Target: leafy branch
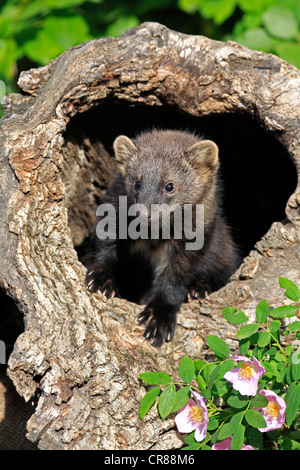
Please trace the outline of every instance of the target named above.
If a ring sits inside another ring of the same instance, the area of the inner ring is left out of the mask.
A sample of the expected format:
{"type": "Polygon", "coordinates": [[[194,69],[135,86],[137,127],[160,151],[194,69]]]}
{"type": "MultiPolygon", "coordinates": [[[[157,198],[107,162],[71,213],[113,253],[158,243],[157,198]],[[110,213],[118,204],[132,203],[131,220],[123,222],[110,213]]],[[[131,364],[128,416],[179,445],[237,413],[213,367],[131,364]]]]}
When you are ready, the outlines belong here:
{"type": "Polygon", "coordinates": [[[162,420],[176,412],[175,422],[179,431],[184,433],[185,450],[215,449],[230,448],[235,450],[244,449],[280,448],[299,449],[300,427],[298,417],[300,402],[300,350],[294,351],[292,345],[285,347],[281,344],[281,335],[295,334],[299,340],[299,323],[298,318],[283,329],[282,320],[299,315],[300,290],[295,284],[284,278],[279,278],[279,286],[285,289],[285,296],[297,304],[270,309],[268,302],[264,298],[256,307],[256,322],[250,323],[247,314],[232,307],[228,307],[222,310],[222,314],[227,321],[241,326],[236,335],[239,342],[240,355],[233,356],[227,344],[221,339],[213,335],[207,336],[207,344],[216,356],[216,361],[193,360],[186,356],[181,359],[178,370],[180,381],[175,381],[166,372],[143,372],[139,377],[151,387],[141,401],[139,411],[142,420],[153,405],[158,401],[158,412],[162,420]]]}

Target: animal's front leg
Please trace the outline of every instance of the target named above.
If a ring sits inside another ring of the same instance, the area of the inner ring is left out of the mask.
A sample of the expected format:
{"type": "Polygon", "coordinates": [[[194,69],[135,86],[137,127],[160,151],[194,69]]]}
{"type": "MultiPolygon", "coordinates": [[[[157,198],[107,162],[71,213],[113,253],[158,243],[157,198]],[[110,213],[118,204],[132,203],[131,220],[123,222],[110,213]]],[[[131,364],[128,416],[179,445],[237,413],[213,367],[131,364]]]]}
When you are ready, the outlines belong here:
{"type": "Polygon", "coordinates": [[[92,292],[100,291],[109,298],[116,296],[118,296],[118,291],[115,280],[115,274],[117,262],[117,256],[115,244],[109,240],[110,241],[104,240],[97,244],[97,250],[90,256],[90,260],[87,264],[86,282],[88,289],[92,292]]]}
{"type": "Polygon", "coordinates": [[[161,347],[164,341],[168,342],[172,340],[175,333],[177,312],[179,311],[181,304],[184,300],[187,294],[187,289],[183,282],[176,283],[172,282],[172,275],[165,273],[156,280],[150,294],[150,297],[143,311],[138,317],[139,323],[146,325],[144,333],[144,337],[149,340],[152,340],[152,344],[157,347],[161,347]]]}

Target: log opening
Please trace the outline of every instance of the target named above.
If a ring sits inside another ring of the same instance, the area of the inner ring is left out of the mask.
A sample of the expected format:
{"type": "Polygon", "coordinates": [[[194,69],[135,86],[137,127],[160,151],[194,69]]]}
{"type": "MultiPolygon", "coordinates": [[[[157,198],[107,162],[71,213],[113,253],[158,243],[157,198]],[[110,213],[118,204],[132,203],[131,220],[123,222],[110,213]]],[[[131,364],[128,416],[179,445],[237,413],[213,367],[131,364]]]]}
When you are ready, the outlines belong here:
{"type": "Polygon", "coordinates": [[[269,229],[273,222],[286,219],[285,209],[287,201],[297,186],[297,174],[296,167],[282,144],[270,133],[265,131],[252,117],[238,113],[219,114],[202,117],[194,117],[167,106],[126,105],[121,103],[108,101],[89,111],[72,118],[65,133],[63,181],[66,187],[66,205],[68,209],[69,222],[75,247],[80,257],[86,254],[90,246],[90,239],[95,230],[95,213],[107,186],[111,179],[115,168],[112,147],[114,139],[122,133],[131,137],[144,130],[153,128],[188,129],[215,141],[219,145],[221,164],[221,178],[224,190],[224,212],[231,227],[233,235],[244,257],[248,254],[255,244],[269,229]]]}
{"type": "Polygon", "coordinates": [[[23,315],[15,302],[11,297],[6,294],[4,290],[0,288],[0,330],[1,334],[0,339],[5,345],[5,357],[3,362],[0,354],[0,363],[6,364],[8,358],[13,349],[15,342],[17,338],[24,330],[23,315]]]}

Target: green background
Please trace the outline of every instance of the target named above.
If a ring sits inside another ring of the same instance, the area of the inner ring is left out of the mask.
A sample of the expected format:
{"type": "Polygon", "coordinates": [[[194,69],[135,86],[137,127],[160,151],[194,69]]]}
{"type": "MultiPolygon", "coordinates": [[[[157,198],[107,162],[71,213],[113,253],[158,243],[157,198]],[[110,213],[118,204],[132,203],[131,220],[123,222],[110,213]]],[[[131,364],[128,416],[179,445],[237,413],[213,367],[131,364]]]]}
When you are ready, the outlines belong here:
{"type": "Polygon", "coordinates": [[[17,79],[21,71],[34,67],[46,65],[55,57],[68,48],[84,41],[105,36],[118,36],[127,29],[138,25],[145,21],[157,21],[175,30],[190,34],[200,34],[220,40],[234,40],[251,48],[274,53],[300,68],[300,0],[139,0],[88,0],[0,0],[0,96],[18,90],[17,79]]]}

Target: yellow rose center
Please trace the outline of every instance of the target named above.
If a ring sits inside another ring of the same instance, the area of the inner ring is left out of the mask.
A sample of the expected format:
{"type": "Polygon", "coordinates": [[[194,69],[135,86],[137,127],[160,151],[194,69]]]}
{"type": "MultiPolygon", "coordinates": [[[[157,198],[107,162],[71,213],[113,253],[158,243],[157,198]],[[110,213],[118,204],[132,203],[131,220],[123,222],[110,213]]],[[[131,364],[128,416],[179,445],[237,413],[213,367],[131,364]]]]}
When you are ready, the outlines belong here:
{"type": "Polygon", "coordinates": [[[194,424],[199,424],[202,422],[203,416],[203,415],[200,409],[196,406],[191,406],[189,412],[189,420],[194,424]]]}
{"type": "Polygon", "coordinates": [[[239,371],[239,377],[242,379],[246,379],[250,378],[253,374],[253,370],[251,366],[247,364],[243,363],[242,364],[239,371]]]}
{"type": "Polygon", "coordinates": [[[270,420],[271,420],[277,417],[279,413],[280,409],[280,406],[275,402],[271,402],[271,400],[265,409],[265,413],[270,420]]]}

